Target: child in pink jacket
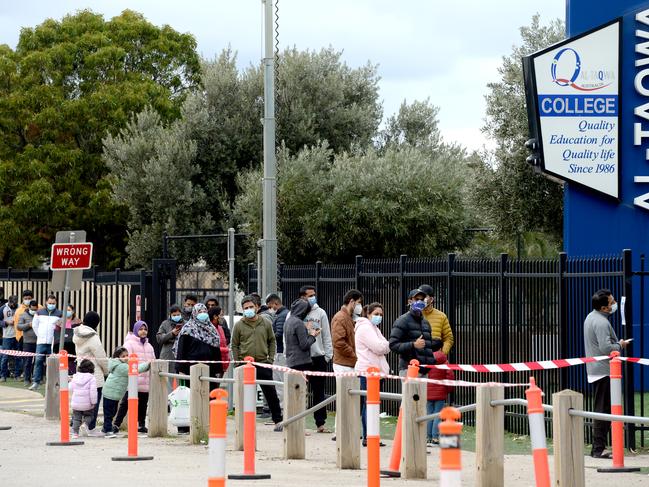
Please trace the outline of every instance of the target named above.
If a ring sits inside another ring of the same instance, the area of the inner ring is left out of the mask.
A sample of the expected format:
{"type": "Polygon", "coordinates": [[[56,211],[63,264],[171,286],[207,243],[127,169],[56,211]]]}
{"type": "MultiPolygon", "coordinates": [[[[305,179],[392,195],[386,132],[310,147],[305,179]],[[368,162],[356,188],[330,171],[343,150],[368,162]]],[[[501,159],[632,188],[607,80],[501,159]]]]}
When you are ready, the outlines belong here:
{"type": "MultiPolygon", "coordinates": [[[[148,340],[148,326],[145,322],[140,320],[135,323],[133,327],[133,332],[127,335],[123,346],[128,350],[129,355],[133,353],[137,355],[139,362],[150,362],[155,360],[155,352],[148,340]]],[[[143,433],[148,433],[145,423],[149,395],[150,373],[147,371],[139,374],[138,379],[138,432],[143,433]]],[[[128,410],[128,399],[126,394],[120,403],[119,409],[115,418],[114,425],[119,428],[128,410]]]]}
{"type": "Polygon", "coordinates": [[[71,406],[73,411],[72,424],[74,438],[78,438],[81,425],[85,424],[86,430],[94,417],[94,408],[98,401],[97,386],[96,380],[94,376],[94,365],[91,360],[83,359],[78,367],[77,371],[69,385],[69,390],[72,394],[71,406]]]}

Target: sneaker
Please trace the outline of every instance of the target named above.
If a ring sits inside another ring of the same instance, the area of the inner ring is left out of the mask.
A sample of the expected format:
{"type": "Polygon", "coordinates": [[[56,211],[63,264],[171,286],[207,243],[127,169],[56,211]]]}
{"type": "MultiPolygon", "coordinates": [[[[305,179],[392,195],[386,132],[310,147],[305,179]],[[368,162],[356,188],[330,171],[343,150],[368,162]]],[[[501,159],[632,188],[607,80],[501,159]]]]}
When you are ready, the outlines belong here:
{"type": "Polygon", "coordinates": [[[267,426],[271,426],[275,425],[275,422],[273,421],[267,421],[263,423],[263,424],[267,426]]]}
{"type": "Polygon", "coordinates": [[[112,432],[115,434],[119,433],[120,427],[116,425],[113,425],[112,432]]]}
{"type": "Polygon", "coordinates": [[[439,444],[439,438],[433,438],[431,441],[434,446],[438,446],[439,444]]]}
{"type": "Polygon", "coordinates": [[[36,390],[39,386],[39,384],[35,382],[34,381],[28,389],[34,391],[32,390],[36,390]]]}
{"type": "Polygon", "coordinates": [[[89,430],[87,430],[87,436],[90,437],[104,437],[105,435],[105,433],[103,431],[95,429],[89,430]]]}
{"type": "Polygon", "coordinates": [[[105,433],[104,437],[107,438],[115,438],[118,436],[115,433],[111,432],[107,433],[105,433]]]}
{"type": "Polygon", "coordinates": [[[275,432],[281,432],[283,431],[283,427],[280,425],[276,425],[273,430],[275,432]]]}
{"type": "Polygon", "coordinates": [[[144,426],[140,426],[138,429],[138,433],[144,433],[144,434],[148,433],[148,429],[144,426]]]}
{"type": "Polygon", "coordinates": [[[86,425],[84,424],[82,424],[79,429],[79,435],[85,437],[89,436],[88,435],[88,430],[86,425]]]}
{"type": "Polygon", "coordinates": [[[79,438],[79,434],[74,433],[70,436],[74,439],[78,439],[79,438]]]}

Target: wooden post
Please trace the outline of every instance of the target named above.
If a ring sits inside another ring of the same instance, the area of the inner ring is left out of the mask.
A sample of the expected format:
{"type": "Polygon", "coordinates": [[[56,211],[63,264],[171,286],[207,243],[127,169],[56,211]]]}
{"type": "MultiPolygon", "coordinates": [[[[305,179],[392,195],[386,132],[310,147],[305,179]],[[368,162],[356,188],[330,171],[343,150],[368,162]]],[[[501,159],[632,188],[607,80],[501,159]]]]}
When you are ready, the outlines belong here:
{"type": "Polygon", "coordinates": [[[149,420],[148,437],[162,437],[167,435],[168,413],[168,378],[159,376],[160,372],[168,372],[169,362],[152,361],[151,366],[149,408],[149,420]]]}
{"type": "MultiPolygon", "coordinates": [[[[288,419],[302,412],[306,409],[306,382],[303,376],[298,374],[287,374],[284,374],[284,420],[288,419]]],[[[285,459],[305,459],[305,417],[284,427],[284,453],[285,459]]]]}
{"type": "Polygon", "coordinates": [[[234,447],[236,451],[243,451],[244,433],[243,420],[244,416],[243,411],[244,392],[243,375],[243,366],[239,366],[234,369],[235,384],[233,388],[234,392],[235,424],[235,437],[234,435],[235,442],[234,447]]]}
{"type": "Polygon", "coordinates": [[[554,459],[555,467],[556,487],[585,487],[584,442],[583,418],[569,415],[569,409],[583,410],[583,395],[571,390],[564,390],[552,395],[553,407],[554,459]]]}
{"type": "Polygon", "coordinates": [[[200,380],[200,376],[209,376],[209,369],[208,365],[199,363],[190,367],[190,442],[193,444],[200,444],[201,440],[206,441],[208,437],[209,427],[209,382],[200,380]]]}
{"type": "Polygon", "coordinates": [[[46,380],[45,403],[45,418],[49,420],[60,420],[59,389],[59,361],[58,356],[51,356],[46,357],[46,380]]]}
{"type": "Polygon", "coordinates": [[[402,405],[403,409],[402,428],[402,453],[400,470],[402,479],[427,479],[426,422],[417,423],[416,418],[426,415],[427,388],[425,383],[406,381],[403,385],[403,394],[402,405]]]}
{"type": "Polygon", "coordinates": [[[504,485],[504,406],[491,406],[490,401],[504,399],[504,386],[479,386],[476,391],[476,487],[500,487],[504,485]]]}
{"type": "Polygon", "coordinates": [[[360,469],[360,397],[349,395],[348,390],[360,388],[360,381],[358,377],[336,377],[336,436],[337,458],[337,467],[341,469],[360,469]]]}

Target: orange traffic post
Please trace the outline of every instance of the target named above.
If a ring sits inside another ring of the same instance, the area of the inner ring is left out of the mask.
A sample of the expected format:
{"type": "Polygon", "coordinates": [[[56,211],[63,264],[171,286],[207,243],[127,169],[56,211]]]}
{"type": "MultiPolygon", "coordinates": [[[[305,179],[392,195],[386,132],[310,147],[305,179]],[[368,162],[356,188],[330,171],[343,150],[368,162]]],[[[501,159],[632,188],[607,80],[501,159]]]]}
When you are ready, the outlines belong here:
{"type": "Polygon", "coordinates": [[[208,487],[225,487],[225,482],[226,439],[227,438],[226,431],[227,412],[228,404],[226,400],[228,395],[226,390],[221,389],[215,389],[209,395],[213,399],[210,403],[209,442],[208,479],[208,487]]]}
{"type": "Polygon", "coordinates": [[[112,461],[128,461],[153,460],[154,456],[138,456],[138,377],[139,373],[138,366],[138,358],[136,354],[130,353],[128,363],[129,368],[128,375],[128,455],[125,457],[112,457],[112,461]]]}
{"type": "Polygon", "coordinates": [[[536,482],[536,487],[550,487],[551,483],[550,478],[547,447],[546,443],[544,411],[542,401],[542,390],[536,386],[535,379],[530,376],[530,387],[526,390],[528,418],[529,423],[536,482]]]}
{"type": "Polygon", "coordinates": [[[368,367],[366,376],[367,386],[366,411],[367,437],[367,483],[368,487],[380,487],[380,421],[379,417],[380,413],[380,376],[377,374],[381,371],[376,367],[368,367]]]}
{"type": "MultiPolygon", "coordinates": [[[[602,473],[625,472],[632,472],[642,470],[638,467],[624,467],[624,424],[620,421],[611,421],[611,431],[613,458],[613,466],[610,468],[598,468],[597,471],[602,473]]],[[[611,414],[616,415],[623,415],[622,392],[622,361],[618,358],[620,353],[615,351],[611,353],[610,368],[610,384],[611,414]]]]}
{"type": "Polygon", "coordinates": [[[451,407],[445,407],[440,413],[440,419],[443,421],[439,424],[440,442],[439,440],[440,452],[440,487],[461,487],[461,457],[460,440],[463,424],[458,422],[461,418],[461,414],[458,409],[451,407]]]}
{"type": "Polygon", "coordinates": [[[255,474],[255,467],[256,426],[256,368],[252,363],[255,358],[248,356],[243,359],[247,362],[243,367],[244,396],[243,407],[244,435],[244,470],[243,474],[232,474],[228,475],[228,479],[241,479],[250,480],[271,479],[270,474],[255,474]]]}
{"type": "MultiPolygon", "coordinates": [[[[382,470],[381,474],[386,477],[396,478],[401,476],[400,471],[400,467],[402,444],[402,407],[400,407],[399,412],[398,419],[393,442],[389,466],[388,470],[382,470]]],[[[407,372],[407,378],[416,378],[419,374],[419,361],[415,359],[410,361],[407,372]]]]}
{"type": "Polygon", "coordinates": [[[69,359],[67,351],[61,350],[59,357],[59,391],[60,413],[60,442],[47,442],[46,445],[51,446],[64,446],[83,445],[84,441],[70,441],[70,427],[69,404],[68,373],[68,361],[69,359]]]}

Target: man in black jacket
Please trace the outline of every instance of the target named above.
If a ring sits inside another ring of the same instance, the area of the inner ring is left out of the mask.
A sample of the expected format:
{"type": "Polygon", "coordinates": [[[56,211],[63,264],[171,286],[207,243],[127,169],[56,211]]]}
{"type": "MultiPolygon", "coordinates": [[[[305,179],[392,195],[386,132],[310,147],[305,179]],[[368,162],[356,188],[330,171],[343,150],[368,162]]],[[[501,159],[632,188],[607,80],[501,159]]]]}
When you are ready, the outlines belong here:
{"type": "MultiPolygon", "coordinates": [[[[269,294],[266,298],[266,303],[269,312],[273,313],[272,323],[274,334],[276,339],[277,347],[274,364],[283,366],[287,364],[284,351],[284,325],[290,310],[283,306],[282,299],[276,294],[269,294]]],[[[273,380],[283,382],[283,373],[273,369],[273,380]]],[[[283,408],[283,386],[276,386],[277,394],[279,398],[281,407],[283,408]]]]}
{"type": "MultiPolygon", "coordinates": [[[[390,349],[399,354],[399,374],[405,377],[410,360],[417,359],[421,365],[430,365],[435,364],[434,352],[440,350],[442,346],[441,340],[432,338],[430,325],[423,316],[422,311],[426,305],[424,301],[426,297],[426,293],[416,288],[409,293],[410,310],[395,320],[389,339],[390,349]]],[[[428,375],[429,368],[420,368],[420,376],[428,375]]]]}

